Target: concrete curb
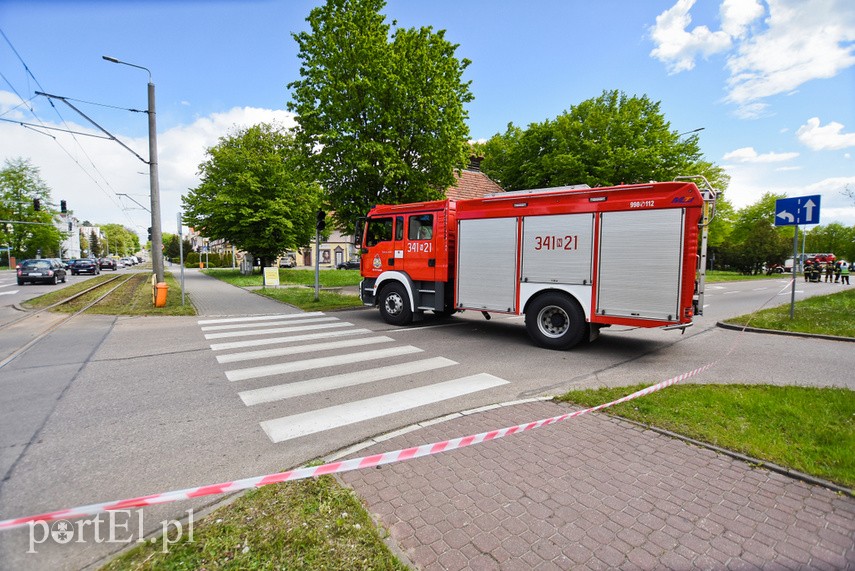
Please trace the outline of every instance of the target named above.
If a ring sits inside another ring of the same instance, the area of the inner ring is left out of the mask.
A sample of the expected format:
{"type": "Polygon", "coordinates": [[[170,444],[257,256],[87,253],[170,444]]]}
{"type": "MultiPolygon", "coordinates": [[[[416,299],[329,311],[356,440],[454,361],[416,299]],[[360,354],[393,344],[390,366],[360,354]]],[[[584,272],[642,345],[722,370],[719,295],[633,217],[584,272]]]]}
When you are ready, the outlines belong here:
{"type": "Polygon", "coordinates": [[[855,342],[855,338],[820,334],[814,334],[757,328],[738,325],[721,322],[717,322],[716,326],[724,329],[757,333],[773,334],[777,335],[798,337],[847,342],[855,342]]]}

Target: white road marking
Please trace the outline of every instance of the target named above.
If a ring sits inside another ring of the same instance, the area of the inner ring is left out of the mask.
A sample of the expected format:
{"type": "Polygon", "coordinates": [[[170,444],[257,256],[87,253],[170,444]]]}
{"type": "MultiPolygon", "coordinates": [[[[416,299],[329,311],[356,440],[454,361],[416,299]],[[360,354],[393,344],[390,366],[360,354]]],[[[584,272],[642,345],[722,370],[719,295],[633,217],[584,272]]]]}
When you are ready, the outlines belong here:
{"type": "Polygon", "coordinates": [[[276,443],[323,431],[356,423],[480,391],[506,384],[509,381],[484,373],[476,375],[349,403],[261,422],[261,426],[271,440],[276,443]]]}
{"type": "MultiPolygon", "coordinates": [[[[335,331],[281,337],[213,344],[210,346],[212,350],[224,350],[275,344],[283,344],[292,342],[341,337],[360,334],[364,334],[373,333],[368,329],[347,329],[349,330],[335,331]]],[[[348,323],[349,326],[353,325],[348,323]]]]}
{"type": "Polygon", "coordinates": [[[297,326],[246,331],[235,331],[205,334],[205,339],[207,340],[234,337],[243,337],[257,335],[262,335],[276,333],[288,333],[340,327],[351,325],[337,320],[336,318],[326,318],[322,321],[332,321],[335,323],[315,323],[308,325],[301,325],[297,326]]]}
{"type": "Polygon", "coordinates": [[[268,387],[240,392],[239,396],[247,406],[265,403],[355,386],[376,381],[424,372],[458,364],[459,363],[443,357],[437,357],[417,361],[364,370],[268,387]]]}
{"type": "Polygon", "coordinates": [[[204,320],[200,320],[196,323],[200,325],[209,325],[223,323],[232,323],[241,322],[260,321],[284,319],[300,318],[323,315],[323,312],[306,312],[308,313],[290,314],[280,314],[257,316],[236,317],[228,318],[223,318],[204,320]]]}
{"type": "Polygon", "coordinates": [[[423,350],[416,347],[407,345],[379,350],[330,356],[306,360],[240,369],[226,372],[227,379],[231,381],[237,381],[279,374],[284,374],[294,372],[355,363],[378,359],[394,357],[409,354],[422,352],[423,350]]]}
{"type": "Polygon", "coordinates": [[[341,349],[374,344],[392,342],[392,338],[385,336],[377,336],[312,344],[284,347],[245,352],[227,354],[217,356],[218,363],[228,363],[258,359],[316,352],[320,351],[341,349]]]}
{"type": "Polygon", "coordinates": [[[295,319],[287,320],[283,319],[262,323],[255,322],[249,323],[238,323],[201,327],[202,331],[232,330],[237,329],[272,327],[291,324],[298,324],[333,321],[338,319],[333,317],[317,317],[305,319],[295,319]]]}
{"type": "Polygon", "coordinates": [[[20,291],[18,290],[14,290],[10,291],[0,292],[0,295],[11,295],[16,294],[20,291]]]}

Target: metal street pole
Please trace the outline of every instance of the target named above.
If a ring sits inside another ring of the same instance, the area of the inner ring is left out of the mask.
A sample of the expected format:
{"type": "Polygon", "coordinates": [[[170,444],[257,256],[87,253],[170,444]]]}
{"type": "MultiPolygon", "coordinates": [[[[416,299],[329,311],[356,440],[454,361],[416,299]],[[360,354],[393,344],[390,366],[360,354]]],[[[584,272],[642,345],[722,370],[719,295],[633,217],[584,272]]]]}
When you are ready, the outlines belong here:
{"type": "Polygon", "coordinates": [[[157,283],[164,282],[164,274],[159,189],[157,145],[156,136],[156,118],[155,89],[150,70],[145,67],[122,61],[116,58],[108,56],[101,56],[104,60],[114,63],[121,64],[145,70],[149,75],[149,80],[147,92],[148,98],[149,158],[151,221],[152,262],[157,283]]]}

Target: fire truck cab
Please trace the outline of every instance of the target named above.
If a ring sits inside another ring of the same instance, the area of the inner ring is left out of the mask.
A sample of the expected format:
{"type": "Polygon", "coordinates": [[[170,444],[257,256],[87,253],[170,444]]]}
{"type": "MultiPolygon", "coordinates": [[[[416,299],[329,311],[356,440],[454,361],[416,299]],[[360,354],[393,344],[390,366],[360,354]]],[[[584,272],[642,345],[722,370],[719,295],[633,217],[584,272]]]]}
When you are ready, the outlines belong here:
{"type": "Polygon", "coordinates": [[[706,228],[714,208],[715,193],[710,186],[703,194],[693,182],[679,181],[597,188],[578,186],[499,193],[478,199],[375,206],[368,214],[355,238],[362,251],[360,296],[366,305],[378,306],[384,321],[400,326],[421,318],[426,311],[448,315],[458,311],[477,310],[489,318],[491,312],[525,316],[527,331],[538,345],[561,350],[595,337],[601,327],[612,325],[682,328],[690,326],[694,315],[702,313],[706,239],[706,228]]]}

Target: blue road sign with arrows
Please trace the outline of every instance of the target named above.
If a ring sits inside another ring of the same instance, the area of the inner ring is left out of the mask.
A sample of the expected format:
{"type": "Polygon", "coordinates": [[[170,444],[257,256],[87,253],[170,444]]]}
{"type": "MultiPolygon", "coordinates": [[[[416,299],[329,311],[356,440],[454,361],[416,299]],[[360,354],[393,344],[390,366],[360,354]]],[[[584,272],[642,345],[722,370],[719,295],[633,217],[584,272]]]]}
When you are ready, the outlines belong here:
{"type": "Polygon", "coordinates": [[[820,195],[809,196],[781,199],[776,200],[775,215],[775,226],[791,226],[809,224],[818,224],[820,216],[820,195]]]}

